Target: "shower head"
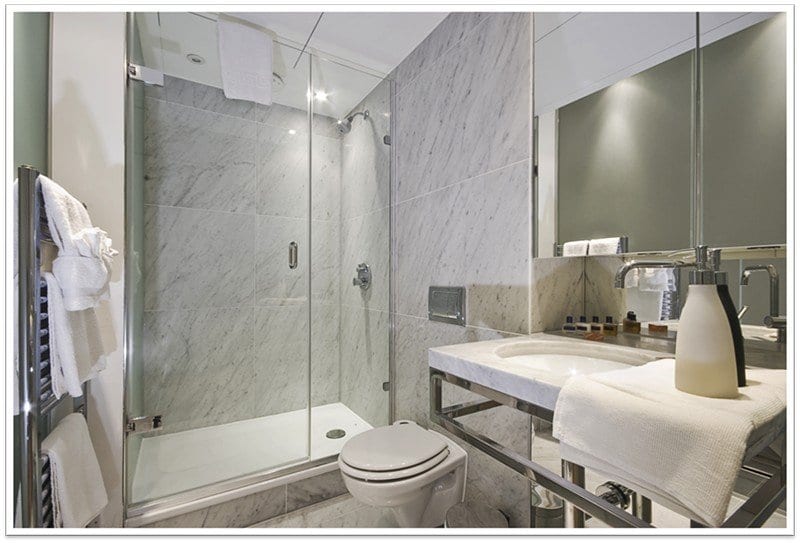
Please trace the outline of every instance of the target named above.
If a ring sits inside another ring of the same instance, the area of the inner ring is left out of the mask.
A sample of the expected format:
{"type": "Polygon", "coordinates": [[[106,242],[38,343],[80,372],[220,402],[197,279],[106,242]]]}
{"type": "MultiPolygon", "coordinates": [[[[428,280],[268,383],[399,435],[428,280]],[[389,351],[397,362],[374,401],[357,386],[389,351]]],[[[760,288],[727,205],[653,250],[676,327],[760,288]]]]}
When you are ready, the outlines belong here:
{"type": "Polygon", "coordinates": [[[336,128],[339,134],[343,135],[349,133],[352,128],[352,123],[355,117],[359,115],[363,116],[365,119],[369,118],[369,110],[365,110],[362,112],[357,112],[350,115],[343,119],[338,120],[336,124],[336,128]]]}

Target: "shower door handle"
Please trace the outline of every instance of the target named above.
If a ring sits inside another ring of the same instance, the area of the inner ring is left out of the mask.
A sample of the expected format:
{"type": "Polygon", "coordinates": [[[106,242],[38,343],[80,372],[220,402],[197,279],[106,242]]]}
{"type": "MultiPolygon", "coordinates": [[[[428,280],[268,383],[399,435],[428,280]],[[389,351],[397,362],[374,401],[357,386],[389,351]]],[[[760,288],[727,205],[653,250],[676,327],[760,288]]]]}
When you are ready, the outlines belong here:
{"type": "Polygon", "coordinates": [[[293,241],[289,243],[289,268],[293,269],[297,268],[298,262],[298,246],[296,242],[293,241]]]}

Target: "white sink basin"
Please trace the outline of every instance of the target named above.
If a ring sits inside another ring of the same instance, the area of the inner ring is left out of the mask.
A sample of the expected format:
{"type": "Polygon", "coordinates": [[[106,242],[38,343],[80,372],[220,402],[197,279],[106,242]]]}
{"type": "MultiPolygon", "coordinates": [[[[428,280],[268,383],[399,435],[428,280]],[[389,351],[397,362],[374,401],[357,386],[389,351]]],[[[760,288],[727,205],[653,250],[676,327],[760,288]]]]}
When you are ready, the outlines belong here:
{"type": "Polygon", "coordinates": [[[554,409],[559,392],[568,379],[575,375],[610,371],[638,365],[669,356],[661,353],[544,334],[536,334],[526,337],[518,337],[438,347],[428,350],[429,367],[549,409],[554,409]]]}
{"type": "Polygon", "coordinates": [[[653,356],[600,345],[585,344],[577,346],[562,342],[539,340],[526,340],[520,342],[502,345],[496,348],[494,353],[505,362],[537,373],[541,372],[543,378],[553,383],[562,384],[569,378],[576,375],[603,372],[627,368],[633,365],[639,365],[653,360],[653,356]]]}

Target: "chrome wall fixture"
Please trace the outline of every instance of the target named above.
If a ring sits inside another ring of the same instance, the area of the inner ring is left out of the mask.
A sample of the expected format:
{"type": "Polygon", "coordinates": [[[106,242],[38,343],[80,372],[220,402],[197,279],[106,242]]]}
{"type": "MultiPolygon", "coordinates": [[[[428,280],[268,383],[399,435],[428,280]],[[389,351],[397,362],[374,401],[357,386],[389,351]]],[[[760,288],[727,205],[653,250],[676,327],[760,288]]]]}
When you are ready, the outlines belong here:
{"type": "Polygon", "coordinates": [[[359,263],[356,269],[356,277],[352,279],[352,284],[359,287],[360,289],[365,291],[369,289],[371,285],[372,278],[372,274],[369,266],[365,263],[359,263]]]}
{"type": "Polygon", "coordinates": [[[14,460],[19,469],[15,474],[14,495],[19,491],[18,514],[22,528],[53,527],[55,515],[51,494],[49,461],[41,452],[40,443],[50,432],[56,421],[55,416],[67,399],[72,399],[72,411],[86,413],[87,383],[83,383],[83,396],[73,399],[67,394],[58,399],[53,395],[50,373],[50,334],[47,316],[47,287],[41,276],[41,243],[52,243],[48,229],[40,186],[38,169],[28,166],[19,166],[18,171],[17,241],[18,247],[17,269],[19,294],[18,319],[17,371],[19,376],[19,419],[15,425],[17,447],[14,451],[14,460]]]}

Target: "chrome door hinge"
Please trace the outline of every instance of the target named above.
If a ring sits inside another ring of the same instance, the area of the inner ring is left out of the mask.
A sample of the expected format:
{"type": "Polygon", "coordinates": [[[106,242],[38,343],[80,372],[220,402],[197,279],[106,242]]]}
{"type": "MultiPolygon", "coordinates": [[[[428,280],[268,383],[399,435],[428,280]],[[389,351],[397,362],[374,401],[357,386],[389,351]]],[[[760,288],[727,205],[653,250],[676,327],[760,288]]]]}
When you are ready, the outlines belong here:
{"type": "Polygon", "coordinates": [[[162,415],[149,416],[137,417],[128,419],[126,426],[126,434],[148,432],[161,429],[163,426],[162,415]]]}
{"type": "Polygon", "coordinates": [[[127,72],[128,78],[135,80],[144,82],[147,85],[164,86],[164,73],[154,69],[132,63],[128,63],[127,68],[127,72]]]}

